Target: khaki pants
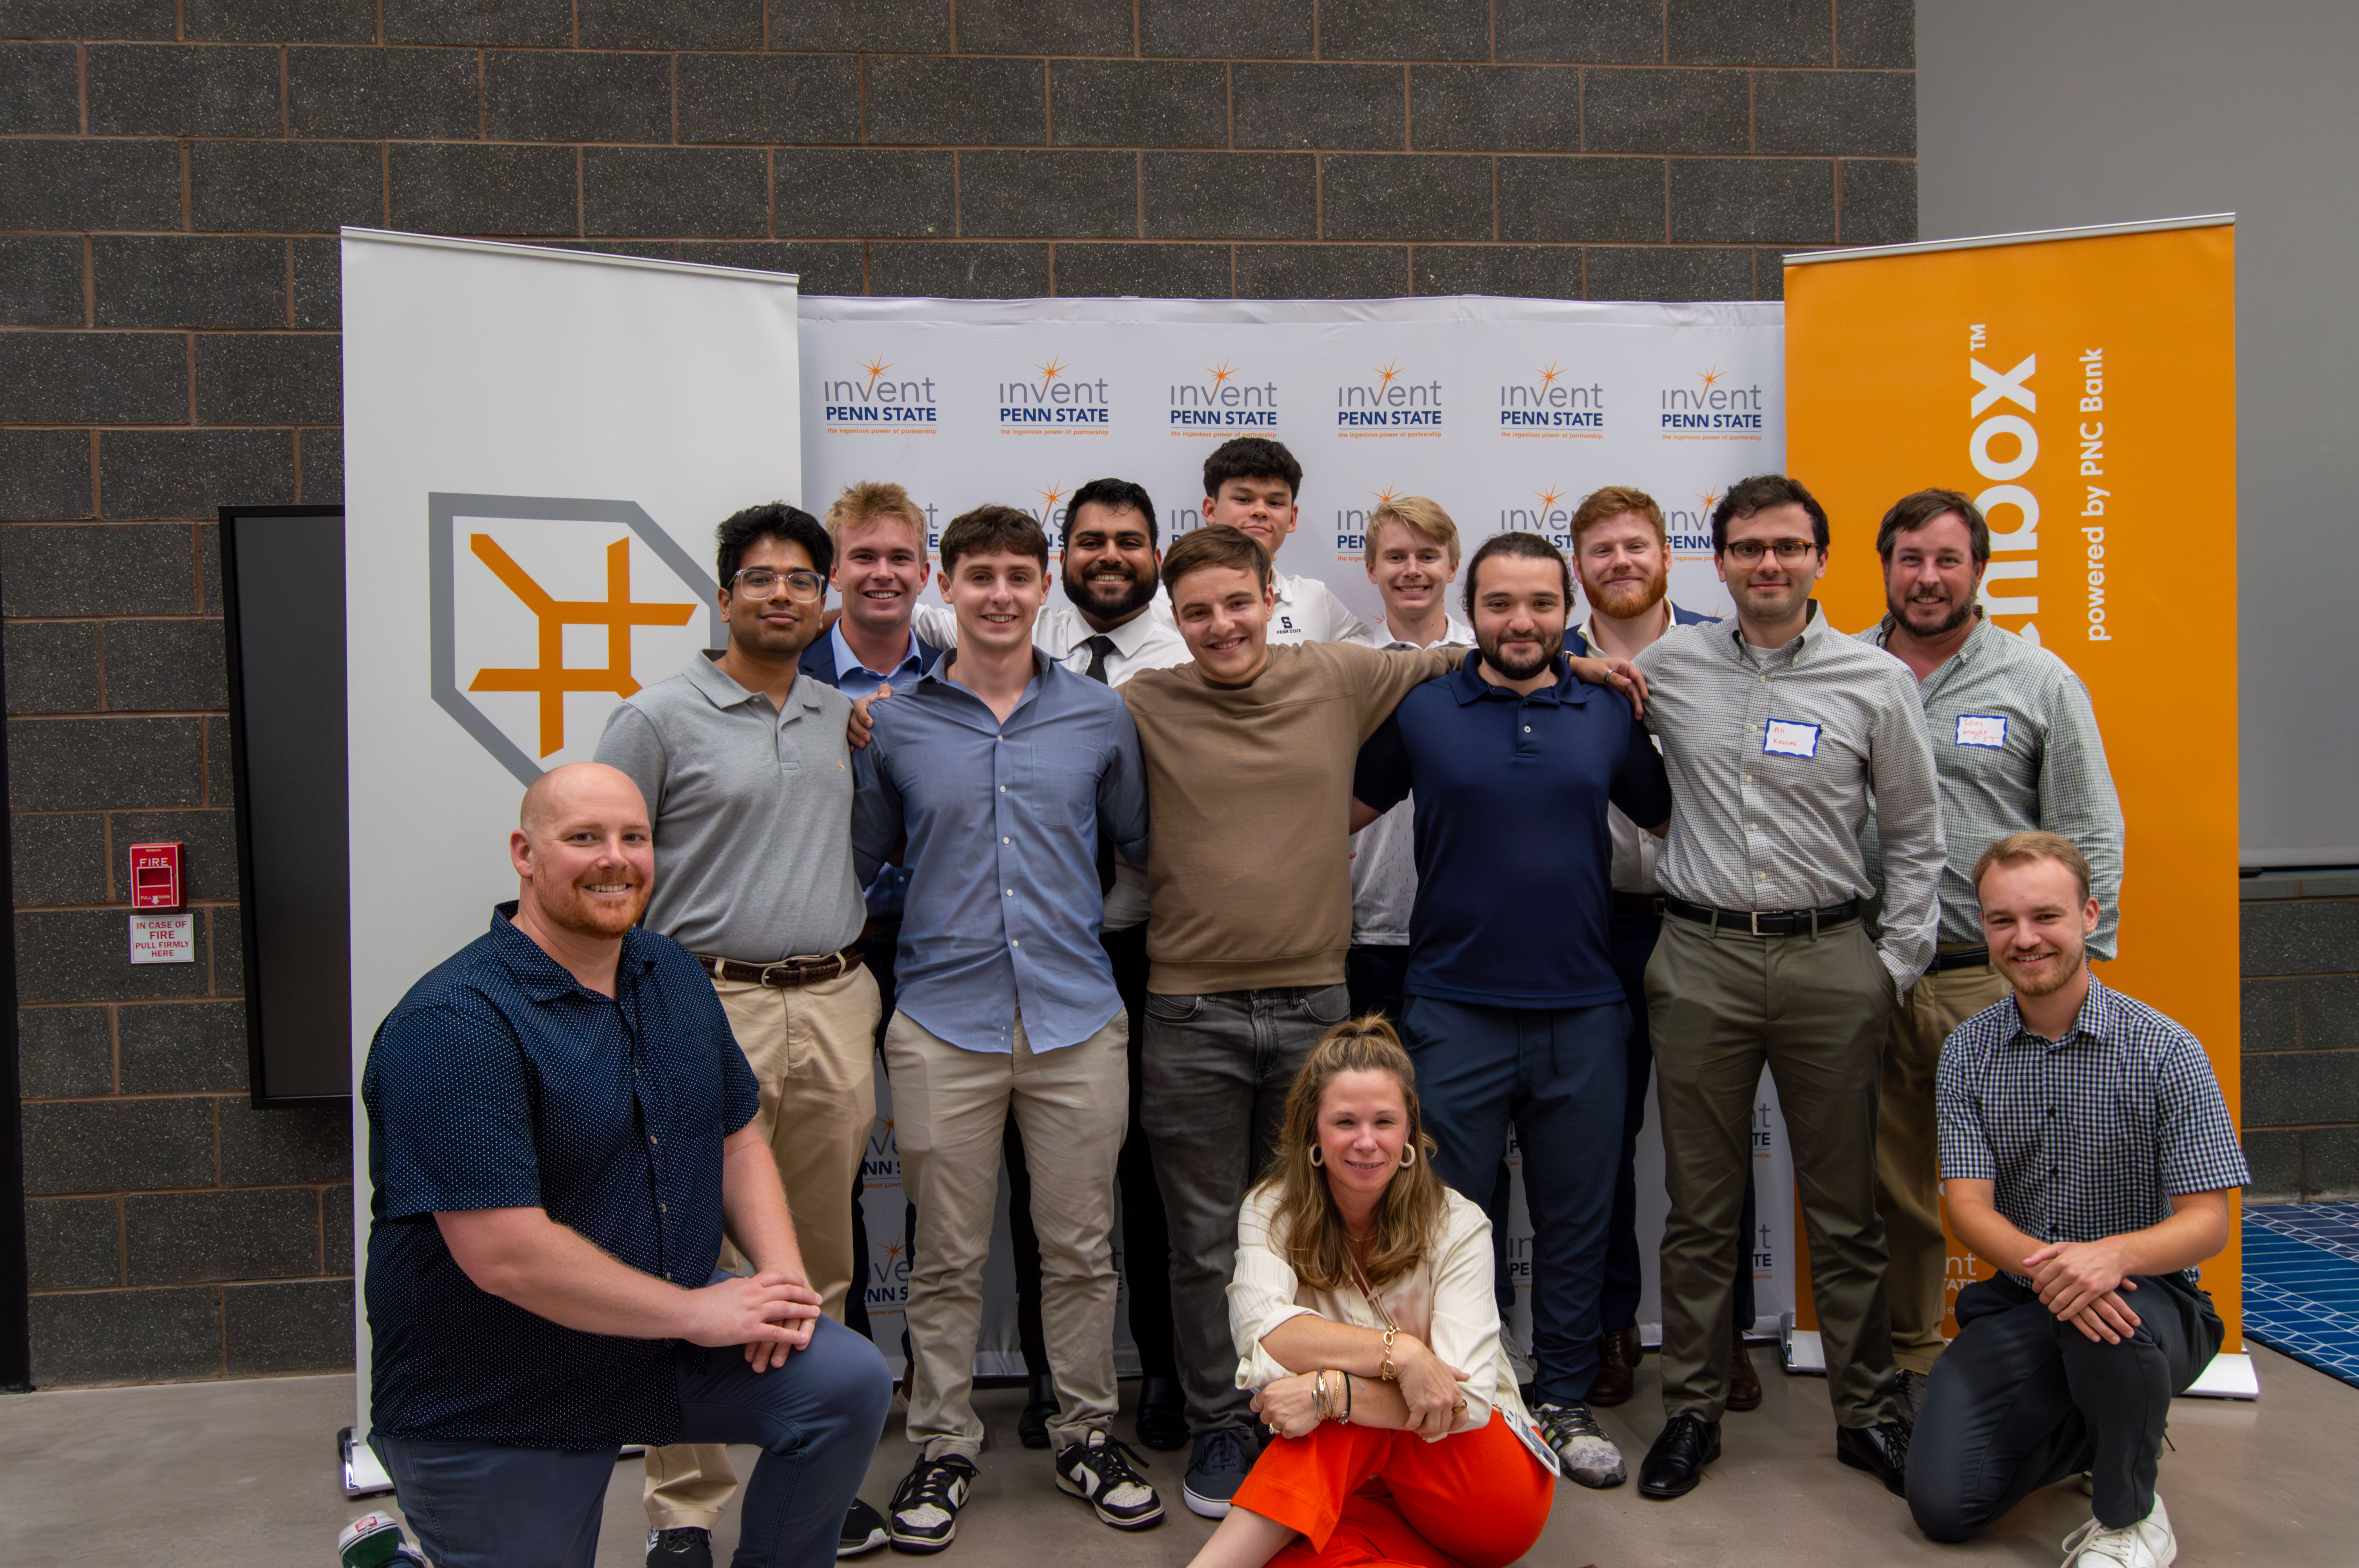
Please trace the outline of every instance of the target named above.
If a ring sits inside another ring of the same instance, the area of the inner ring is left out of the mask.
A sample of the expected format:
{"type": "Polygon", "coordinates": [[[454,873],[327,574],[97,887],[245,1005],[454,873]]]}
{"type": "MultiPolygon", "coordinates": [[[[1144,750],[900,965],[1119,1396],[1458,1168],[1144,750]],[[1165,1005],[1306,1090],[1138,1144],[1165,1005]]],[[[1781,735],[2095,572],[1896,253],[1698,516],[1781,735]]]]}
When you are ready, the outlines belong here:
{"type": "Polygon", "coordinates": [[[1887,1258],[1875,1201],[1876,1085],[1885,1031],[1896,1001],[1891,977],[1857,922],[1816,935],[1766,937],[1668,918],[1645,975],[1670,1207],[1661,1248],[1665,1412],[1716,1421],[1724,1413],[1732,1356],[1732,1271],[1750,1156],[1751,1115],[1765,1061],[1776,1084],[1801,1197],[1832,1400],[1839,1425],[1861,1427],[1883,1419],[1893,1379],[1884,1281],[1887,1258]]]}
{"type": "Polygon", "coordinates": [[[884,1040],[904,1177],[918,1214],[906,1311],[911,1358],[906,1433],[929,1457],[979,1455],[985,1430],[970,1400],[982,1311],[982,1272],[992,1238],[1005,1121],[1014,1113],[1024,1141],[1042,1271],[1042,1325],[1060,1410],[1049,1427],[1054,1450],[1111,1429],[1118,1405],[1112,1341],[1117,1289],[1111,1246],[1117,1158],[1127,1128],[1127,1018],[1122,1012],[1081,1044],[1036,1054],[1018,1017],[1009,1054],[972,1052],[949,1044],[897,1011],[884,1040]]]}
{"type": "MultiPolygon", "coordinates": [[[[846,1292],[859,1283],[866,1266],[852,1255],[851,1204],[875,1117],[874,1041],[879,1009],[877,981],[865,966],[833,979],[791,989],[716,979],[713,987],[760,1087],[758,1119],[778,1167],[807,1273],[829,1316],[842,1322],[846,1292]]],[[[651,1528],[712,1527],[737,1482],[723,1445],[673,1444],[647,1451],[645,1499],[651,1528]]],[[[740,1272],[751,1266],[724,1240],[719,1266],[740,1272]]]]}
{"type": "Polygon", "coordinates": [[[1890,1257],[1887,1282],[1894,1359],[1900,1368],[1927,1374],[1946,1346],[1941,1328],[1947,1306],[1948,1249],[1940,1208],[1935,1084],[1942,1044],[1959,1024],[2007,995],[2007,984],[1988,963],[1924,975],[1911,989],[1891,1019],[1884,1049],[1877,1130],[1877,1207],[1885,1227],[1890,1257]]]}

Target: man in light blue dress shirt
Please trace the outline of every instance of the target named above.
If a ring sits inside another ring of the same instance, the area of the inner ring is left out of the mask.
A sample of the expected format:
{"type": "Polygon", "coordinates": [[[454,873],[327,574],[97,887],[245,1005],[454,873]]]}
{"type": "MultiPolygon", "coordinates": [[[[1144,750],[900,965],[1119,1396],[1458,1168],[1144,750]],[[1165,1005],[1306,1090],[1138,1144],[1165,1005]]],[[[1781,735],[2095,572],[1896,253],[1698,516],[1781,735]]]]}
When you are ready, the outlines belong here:
{"type": "Polygon", "coordinates": [[[941,538],[940,590],[958,616],[958,647],[907,691],[873,708],[874,739],[856,757],[853,836],[858,871],[865,878],[900,845],[909,875],[899,947],[897,1006],[885,1036],[904,1172],[919,1213],[907,1313],[911,1348],[908,1434],[922,1452],[895,1496],[888,1530],[902,1550],[937,1552],[950,1543],[974,1479],[984,1431],[970,1398],[1003,1130],[1012,1113],[1025,1134],[1043,1276],[1042,1317],[1060,1410],[1049,1429],[1059,1486],[1118,1530],[1157,1523],[1163,1507],[1110,1433],[1117,1405],[1112,1343],[1116,1286],[1110,1243],[1117,1155],[1127,1127],[1127,1020],[1099,933],[1104,909],[1096,861],[1101,827],[1124,859],[1144,861],[1147,823],[1143,768],[1128,708],[1108,686],[1061,667],[1032,646],[1033,624],[1049,592],[1048,543],[1037,522],[1011,507],[984,506],[953,521],[941,538]]]}

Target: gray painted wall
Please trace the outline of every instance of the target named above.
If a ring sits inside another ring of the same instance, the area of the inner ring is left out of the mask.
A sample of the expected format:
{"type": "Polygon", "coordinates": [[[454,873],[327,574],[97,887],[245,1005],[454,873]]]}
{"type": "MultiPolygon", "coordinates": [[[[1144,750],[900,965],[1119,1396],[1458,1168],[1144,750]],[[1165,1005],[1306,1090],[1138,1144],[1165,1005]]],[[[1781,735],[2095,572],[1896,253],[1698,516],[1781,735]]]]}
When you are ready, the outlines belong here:
{"type": "MultiPolygon", "coordinates": [[[[2350,304],[2350,264],[2359,250],[2359,188],[2350,157],[2359,140],[2359,97],[2350,81],[2359,52],[2359,6],[2334,0],[1921,0],[1918,5],[1919,233],[1928,239],[2229,211],[2238,213],[2239,593],[2242,713],[2242,860],[2247,867],[2359,864],[2351,780],[2359,770],[2359,684],[2338,677],[2353,662],[2340,645],[2359,553],[2349,495],[2359,404],[2341,384],[2359,362],[2359,313],[2350,304]]],[[[2218,572],[2200,553],[2184,563],[2190,653],[2200,656],[2218,572]]]]}

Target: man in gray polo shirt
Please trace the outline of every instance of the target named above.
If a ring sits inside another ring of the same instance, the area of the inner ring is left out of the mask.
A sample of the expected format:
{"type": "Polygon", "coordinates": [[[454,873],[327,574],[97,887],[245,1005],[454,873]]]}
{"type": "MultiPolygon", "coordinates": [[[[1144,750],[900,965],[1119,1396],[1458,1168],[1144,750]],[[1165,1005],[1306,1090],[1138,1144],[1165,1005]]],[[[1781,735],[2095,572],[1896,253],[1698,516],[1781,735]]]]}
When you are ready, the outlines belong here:
{"type": "MultiPolygon", "coordinates": [[[[760,1117],[794,1214],[810,1285],[837,1321],[855,1276],[850,1204],[876,1109],[871,1062],[880,995],[855,946],[865,916],[849,840],[853,786],[845,733],[851,701],[832,687],[798,676],[799,658],[819,632],[832,546],[825,528],[807,513],[777,503],[742,510],[719,525],[718,579],[731,640],[725,652],[699,655],[681,675],[644,688],[613,710],[595,756],[636,781],[654,814],[658,885],[644,924],[686,946],[706,969],[760,1086],[760,1117]]],[[[681,1445],[648,1451],[649,1564],[710,1564],[709,1533],[736,1482],[723,1446],[681,1445]]],[[[847,1549],[883,1544],[883,1519],[857,1499],[844,1527],[847,1549]]]]}

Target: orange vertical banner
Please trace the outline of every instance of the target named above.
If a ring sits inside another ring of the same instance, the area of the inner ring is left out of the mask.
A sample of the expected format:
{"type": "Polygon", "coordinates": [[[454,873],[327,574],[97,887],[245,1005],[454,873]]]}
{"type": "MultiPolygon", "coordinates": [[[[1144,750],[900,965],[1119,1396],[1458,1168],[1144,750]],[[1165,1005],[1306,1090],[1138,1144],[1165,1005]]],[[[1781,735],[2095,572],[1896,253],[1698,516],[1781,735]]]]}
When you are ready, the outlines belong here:
{"type": "MultiPolygon", "coordinates": [[[[1913,490],[1940,485],[1976,496],[1994,535],[1981,600],[1994,622],[2060,654],[2090,689],[2127,822],[2119,953],[2100,978],[2177,1021],[2203,1043],[2232,1111],[2240,1115],[2234,221],[2213,218],[1794,256],[1786,265],[1788,470],[1821,497],[1832,517],[1833,546],[1821,597],[1833,625],[1850,632],[1874,623],[1886,610],[1875,532],[1889,503],[1913,490]]],[[[2241,1228],[2232,1226],[2230,1249],[2202,1270],[2227,1327],[2226,1350],[2241,1350],[2241,1228]]],[[[1951,1237],[1951,1290],[1990,1272],[1951,1237]]],[[[1804,1326],[1815,1326],[1807,1292],[1797,1290],[1804,1326]]]]}

